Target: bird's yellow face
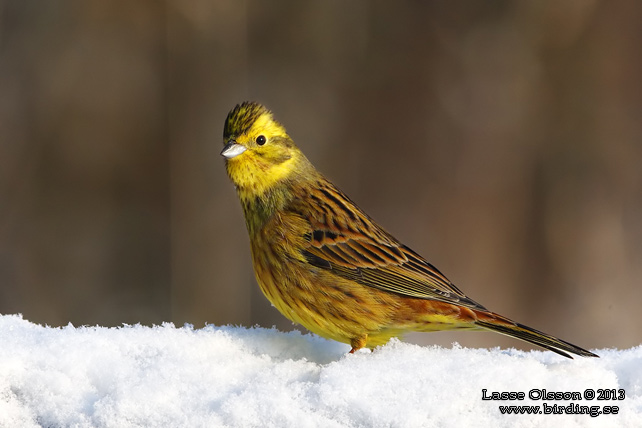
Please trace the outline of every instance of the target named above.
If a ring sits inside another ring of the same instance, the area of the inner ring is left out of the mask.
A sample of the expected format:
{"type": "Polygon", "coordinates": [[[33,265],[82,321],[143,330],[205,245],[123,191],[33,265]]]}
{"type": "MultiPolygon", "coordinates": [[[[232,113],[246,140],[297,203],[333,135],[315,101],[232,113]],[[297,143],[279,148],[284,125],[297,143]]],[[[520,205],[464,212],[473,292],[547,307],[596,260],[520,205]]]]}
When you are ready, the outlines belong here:
{"type": "Polygon", "coordinates": [[[224,132],[224,141],[225,147],[221,153],[226,159],[226,167],[228,175],[238,189],[240,194],[246,192],[258,197],[287,177],[294,171],[296,163],[302,155],[286,132],[285,128],[274,119],[271,112],[259,104],[246,102],[237,106],[229,113],[225,123],[224,132]]]}

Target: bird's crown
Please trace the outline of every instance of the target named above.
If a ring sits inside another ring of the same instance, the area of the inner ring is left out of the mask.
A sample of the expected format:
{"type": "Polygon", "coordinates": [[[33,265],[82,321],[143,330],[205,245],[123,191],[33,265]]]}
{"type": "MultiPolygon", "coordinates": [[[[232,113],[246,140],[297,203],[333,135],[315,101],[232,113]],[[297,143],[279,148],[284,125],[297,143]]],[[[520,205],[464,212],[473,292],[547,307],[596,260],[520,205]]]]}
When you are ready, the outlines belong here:
{"type": "Polygon", "coordinates": [[[285,136],[287,135],[284,127],[274,119],[271,111],[259,103],[246,101],[238,105],[230,111],[225,122],[224,129],[224,140],[227,141],[238,138],[238,136],[246,134],[253,134],[252,129],[258,129],[273,136],[285,136]]]}

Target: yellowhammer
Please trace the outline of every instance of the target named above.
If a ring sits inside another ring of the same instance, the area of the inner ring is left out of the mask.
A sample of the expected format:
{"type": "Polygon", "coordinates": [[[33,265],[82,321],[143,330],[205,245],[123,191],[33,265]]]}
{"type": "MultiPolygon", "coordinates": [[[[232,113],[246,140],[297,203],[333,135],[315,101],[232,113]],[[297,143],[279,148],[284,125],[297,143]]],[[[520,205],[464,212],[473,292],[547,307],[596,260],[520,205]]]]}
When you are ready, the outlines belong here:
{"type": "Polygon", "coordinates": [[[577,346],[513,321],[490,311],[464,294],[437,269],[378,225],[351,200],[314,168],[268,109],[258,103],[246,102],[237,106],[228,114],[224,127],[224,148],[220,155],[225,156],[227,173],[236,187],[245,215],[256,278],[264,294],[283,315],[318,335],[352,345],[351,353],[363,347],[373,348],[409,331],[433,331],[459,329],[495,331],[530,342],[569,358],[568,352],[583,356],[598,356],[577,346]]]}

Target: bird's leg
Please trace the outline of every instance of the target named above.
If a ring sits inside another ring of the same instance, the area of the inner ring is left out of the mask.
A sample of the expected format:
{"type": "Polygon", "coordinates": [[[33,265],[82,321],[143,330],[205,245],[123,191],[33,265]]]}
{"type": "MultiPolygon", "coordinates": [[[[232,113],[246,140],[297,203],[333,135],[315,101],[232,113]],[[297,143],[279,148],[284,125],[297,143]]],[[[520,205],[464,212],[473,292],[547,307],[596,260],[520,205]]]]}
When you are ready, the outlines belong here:
{"type": "Polygon", "coordinates": [[[354,338],[352,338],[350,343],[352,348],[349,353],[353,354],[354,353],[365,346],[366,344],[367,338],[367,334],[354,338]]]}

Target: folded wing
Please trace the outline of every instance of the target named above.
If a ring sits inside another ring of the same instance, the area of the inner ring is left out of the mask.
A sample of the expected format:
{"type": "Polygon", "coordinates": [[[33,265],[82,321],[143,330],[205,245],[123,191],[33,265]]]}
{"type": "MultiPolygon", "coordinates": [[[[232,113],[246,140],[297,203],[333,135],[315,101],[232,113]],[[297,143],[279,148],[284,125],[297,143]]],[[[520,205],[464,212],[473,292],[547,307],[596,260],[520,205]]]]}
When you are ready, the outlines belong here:
{"type": "Polygon", "coordinates": [[[404,296],[423,299],[430,299],[481,310],[485,308],[465,295],[436,268],[411,249],[403,245],[374,222],[345,195],[327,181],[321,181],[315,186],[309,198],[298,198],[294,206],[298,215],[304,216],[311,226],[308,236],[309,246],[303,250],[303,254],[311,265],[327,270],[340,277],[352,280],[360,284],[404,296]],[[301,206],[311,201],[311,205],[301,206]]]}

